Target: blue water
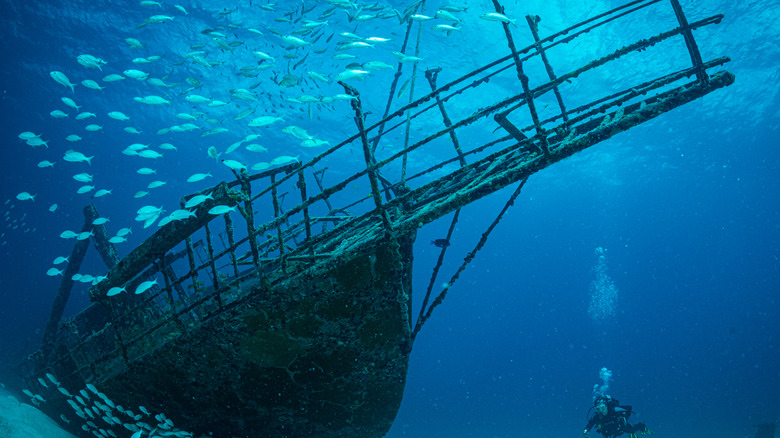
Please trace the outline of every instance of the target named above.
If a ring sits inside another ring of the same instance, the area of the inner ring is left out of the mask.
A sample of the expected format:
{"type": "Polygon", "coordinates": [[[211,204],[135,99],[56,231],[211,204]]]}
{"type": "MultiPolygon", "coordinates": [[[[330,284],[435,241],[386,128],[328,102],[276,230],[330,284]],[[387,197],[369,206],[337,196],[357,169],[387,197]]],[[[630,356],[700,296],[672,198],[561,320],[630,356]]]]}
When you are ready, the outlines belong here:
{"type": "MultiPolygon", "coordinates": [[[[780,422],[780,221],[778,65],[780,61],[780,5],[774,1],[737,2],[709,0],[681,2],[691,20],[724,12],[724,22],[696,33],[704,57],[730,56],[736,83],[531,176],[520,197],[415,342],[404,400],[389,437],[525,437],[570,436],[581,433],[602,366],[613,371],[610,393],[631,406],[659,437],[746,437],[754,435],[753,423],[780,422]],[[603,304],[599,319],[588,309],[603,304]]],[[[334,143],[355,131],[347,103],[309,119],[301,107],[277,106],[287,96],[343,93],[336,84],[281,90],[266,71],[251,80],[234,75],[256,49],[280,57],[273,74],[285,74],[284,45],[267,28],[294,29],[272,20],[300,6],[300,2],[278,2],[275,13],[243,0],[234,14],[218,15],[225,5],[182,0],[187,17],[165,1],[161,8],[140,6],[135,1],[1,1],[2,63],[2,122],[0,276],[0,380],[16,390],[15,364],[36,348],[60,279],[45,274],[55,256],[69,255],[73,241],[59,238],[61,231],[81,227],[81,207],[93,201],[114,228],[133,226],[132,239],[119,249],[123,256],[146,236],[132,216],[141,205],[176,205],[180,196],[233,177],[227,169],[205,155],[210,144],[223,149],[249,132],[224,112],[229,133],[200,138],[197,133],[156,135],[158,129],[182,122],[171,114],[192,109],[178,94],[186,85],[173,88],[174,108],[143,106],[131,97],[167,92],[134,80],[103,84],[100,77],[130,68],[150,71],[172,83],[194,75],[205,84],[201,94],[228,99],[227,89],[262,83],[255,91],[266,93],[255,115],[281,114],[334,143]],[[231,22],[263,30],[263,37],[227,29],[228,39],[246,42],[232,54],[216,49],[200,31],[231,22]],[[166,140],[179,148],[152,162],[118,153],[129,143],[159,144],[166,140]],[[211,69],[174,63],[196,43],[207,44],[210,58],[224,63],[211,69]],[[77,172],[93,173],[97,188],[111,189],[113,194],[93,200],[75,192],[82,185],[70,177],[77,172]],[[49,71],[64,71],[74,84],[90,77],[107,88],[101,93],[78,84],[75,93],[50,79],[49,71]],[[65,95],[99,116],[81,122],[59,99],[65,95]],[[107,60],[102,72],[80,66],[74,58],[86,52],[107,60]],[[50,141],[48,148],[26,146],[16,135],[28,129],[50,141]],[[71,148],[95,156],[91,165],[63,162],[64,151],[71,148]],[[133,194],[155,178],[168,182],[144,199],[133,199],[133,194]],[[196,187],[183,182],[190,174],[211,171],[215,178],[196,187]],[[154,13],[175,16],[173,21],[135,28],[154,13]],[[165,54],[157,64],[133,65],[131,58],[165,54]],[[133,119],[125,124],[104,116],[109,111],[123,111],[133,119]],[[139,176],[134,169],[145,166],[158,169],[157,177],[139,176]],[[147,47],[132,51],[123,40],[131,36],[147,47]],[[84,132],[87,122],[103,125],[102,133],[84,132]],[[48,114],[58,108],[71,115],[59,121],[48,114]],[[23,191],[36,195],[35,202],[15,199],[23,191]],[[73,145],[63,139],[71,133],[85,138],[73,145]],[[143,132],[134,136],[121,130],[130,124],[143,132]],[[56,161],[55,168],[37,168],[38,161],[56,161]]],[[[421,43],[422,68],[440,66],[451,79],[508,53],[500,24],[477,19],[479,14],[493,10],[489,1],[472,1],[463,16],[462,30],[450,36],[425,31],[421,43]]],[[[319,45],[327,54],[312,57],[296,74],[311,70],[335,75],[345,63],[329,62],[338,37],[326,46],[325,37],[336,31],[394,38],[361,58],[393,63],[405,29],[394,19],[348,23],[344,11],[336,10],[319,45]]],[[[521,18],[512,30],[520,46],[530,42],[523,15],[540,14],[542,36],[620,2],[536,0],[506,3],[508,16],[521,18]]],[[[512,193],[508,188],[464,208],[439,283],[450,277],[512,193]]],[[[675,25],[667,2],[660,2],[659,13],[581,46],[583,61],[610,51],[613,39],[646,37],[675,25]]],[[[415,246],[414,293],[416,314],[439,250],[428,242],[446,236],[449,216],[422,228],[415,246]]],[[[393,72],[378,72],[358,86],[368,110],[381,114],[393,72]]],[[[262,140],[274,153],[313,158],[315,151],[275,147],[287,137],[278,132],[281,124],[262,140]]],[[[72,315],[89,303],[85,286],[75,290],[65,316],[72,315]]],[[[609,88],[609,75],[578,91],[583,99],[609,88]]],[[[93,250],[81,270],[100,275],[106,270],[93,250]]],[[[241,150],[234,159],[261,161],[241,150]]],[[[559,60],[562,70],[578,64],[573,60],[559,60]]],[[[319,1],[311,19],[329,6],[319,1]]],[[[428,16],[442,3],[427,3],[428,16]]],[[[402,11],[408,4],[394,1],[392,6],[402,11]]]]}

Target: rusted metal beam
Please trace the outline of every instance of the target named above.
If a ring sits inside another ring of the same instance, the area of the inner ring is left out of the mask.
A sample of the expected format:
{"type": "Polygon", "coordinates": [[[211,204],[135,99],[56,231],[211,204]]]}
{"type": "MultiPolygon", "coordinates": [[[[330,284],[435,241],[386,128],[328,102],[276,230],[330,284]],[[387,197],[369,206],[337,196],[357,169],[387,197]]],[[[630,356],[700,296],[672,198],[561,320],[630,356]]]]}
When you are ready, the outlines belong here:
{"type": "MultiPolygon", "coordinates": [[[[536,51],[540,56],[544,64],[549,80],[554,82],[556,78],[554,71],[542,46],[538,31],[538,24],[541,19],[539,16],[526,15],[526,19],[534,39],[536,51]]],[[[561,94],[557,84],[553,86],[553,90],[560,108],[565,128],[568,124],[568,117],[565,105],[561,94]]]]}
{"type": "MultiPolygon", "coordinates": [[[[62,273],[62,277],[57,294],[54,299],[48,321],[42,338],[41,351],[43,352],[44,360],[51,354],[58,327],[74,284],[73,275],[78,272],[89,245],[89,239],[76,240],[68,262],[62,273]]],[[[94,205],[88,205],[83,209],[84,219],[84,223],[81,229],[82,233],[90,232],[93,228],[92,222],[99,217],[99,215],[94,205]]]]}
{"type": "Polygon", "coordinates": [[[379,189],[379,184],[377,176],[378,172],[373,153],[369,144],[365,128],[365,123],[360,97],[357,89],[341,81],[340,83],[348,94],[357,98],[350,101],[356,114],[355,121],[359,130],[367,172],[371,187],[372,196],[374,200],[377,211],[381,217],[383,223],[387,230],[392,230],[392,226],[386,211],[383,206],[381,195],[379,189]]]}
{"type": "MultiPolygon", "coordinates": [[[[450,135],[452,139],[453,145],[458,156],[461,166],[465,166],[467,163],[455,131],[453,130],[450,135]]],[[[430,69],[425,72],[425,76],[428,81],[432,91],[436,91],[436,85],[438,74],[441,70],[441,68],[436,68],[434,69],[430,69]]],[[[446,127],[451,127],[452,122],[448,115],[440,96],[436,95],[436,102],[442,115],[443,122],[446,127]]]]}
{"type": "Polygon", "coordinates": [[[670,0],[676,17],[680,26],[687,48],[695,69],[697,78],[701,82],[705,82],[708,80],[708,76],[703,66],[703,61],[696,42],[693,36],[690,26],[679,2],[679,0],[670,0]]]}
{"type": "MultiPolygon", "coordinates": [[[[502,22],[502,26],[504,30],[510,51],[514,60],[518,79],[520,82],[523,90],[523,94],[536,131],[536,137],[538,141],[537,145],[546,156],[550,155],[545,131],[541,124],[531,90],[529,84],[529,78],[524,72],[523,63],[520,59],[517,51],[514,42],[508,23],[502,22]]],[[[495,8],[497,12],[503,14],[504,10],[503,6],[496,0],[492,0],[495,8]]]]}

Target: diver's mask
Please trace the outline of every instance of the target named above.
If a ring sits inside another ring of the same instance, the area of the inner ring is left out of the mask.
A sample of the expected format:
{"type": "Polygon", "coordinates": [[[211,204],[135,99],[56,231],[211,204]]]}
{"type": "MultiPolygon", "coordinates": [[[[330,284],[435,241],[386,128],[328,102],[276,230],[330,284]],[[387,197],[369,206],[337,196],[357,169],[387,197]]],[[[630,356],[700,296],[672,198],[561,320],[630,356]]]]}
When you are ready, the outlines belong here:
{"type": "Polygon", "coordinates": [[[605,405],[602,401],[595,406],[595,412],[603,416],[606,415],[608,410],[606,404],[605,405]]]}

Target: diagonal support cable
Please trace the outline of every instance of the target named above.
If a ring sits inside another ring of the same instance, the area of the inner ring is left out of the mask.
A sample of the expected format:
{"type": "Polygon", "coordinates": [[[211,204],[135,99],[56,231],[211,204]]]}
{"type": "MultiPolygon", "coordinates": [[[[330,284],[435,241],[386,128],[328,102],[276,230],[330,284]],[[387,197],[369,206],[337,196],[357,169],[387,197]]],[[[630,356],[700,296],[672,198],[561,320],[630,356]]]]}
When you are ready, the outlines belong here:
{"type": "Polygon", "coordinates": [[[465,257],[463,262],[447,284],[427,309],[421,309],[421,316],[417,321],[411,336],[413,343],[417,335],[427,320],[431,317],[433,310],[443,302],[449,290],[471,261],[475,258],[477,253],[484,245],[487,241],[491,233],[501,220],[508,209],[512,206],[519,195],[528,178],[522,180],[501,211],[483,234],[481,238],[473,250],[465,257]]]}

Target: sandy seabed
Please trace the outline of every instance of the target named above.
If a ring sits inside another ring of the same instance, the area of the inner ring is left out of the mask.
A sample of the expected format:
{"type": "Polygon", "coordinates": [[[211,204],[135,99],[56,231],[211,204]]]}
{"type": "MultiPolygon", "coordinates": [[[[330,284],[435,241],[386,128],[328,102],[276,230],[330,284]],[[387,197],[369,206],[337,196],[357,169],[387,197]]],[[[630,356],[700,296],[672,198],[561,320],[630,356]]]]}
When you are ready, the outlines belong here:
{"type": "Polygon", "coordinates": [[[4,390],[0,389],[0,437],[5,438],[76,438],[75,436],[61,429],[56,422],[33,406],[24,402],[19,401],[18,397],[4,390]]]}

